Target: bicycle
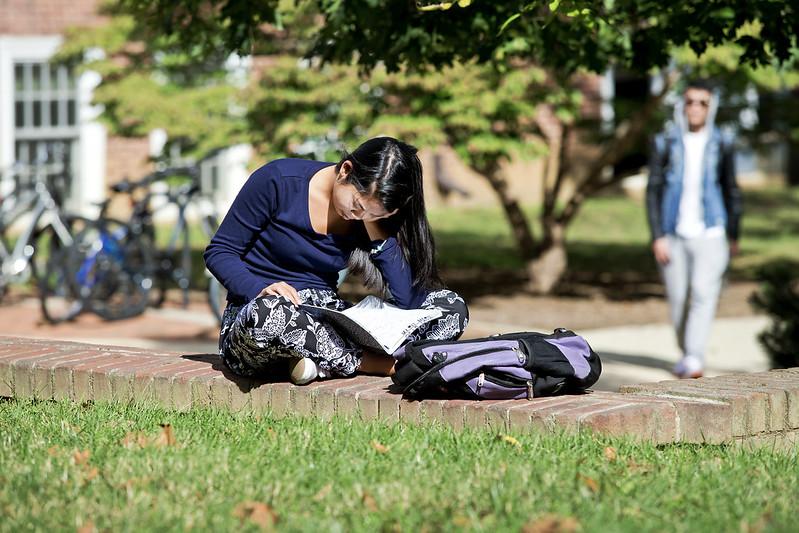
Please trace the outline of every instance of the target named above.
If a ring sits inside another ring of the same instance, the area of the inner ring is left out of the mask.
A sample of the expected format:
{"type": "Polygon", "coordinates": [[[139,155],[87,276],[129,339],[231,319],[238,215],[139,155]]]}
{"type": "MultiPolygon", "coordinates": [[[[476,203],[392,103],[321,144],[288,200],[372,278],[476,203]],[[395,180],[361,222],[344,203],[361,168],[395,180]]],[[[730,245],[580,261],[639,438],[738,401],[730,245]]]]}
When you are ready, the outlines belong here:
{"type": "Polygon", "coordinates": [[[65,273],[61,263],[62,251],[73,244],[73,234],[80,230],[86,219],[78,216],[64,213],[60,206],[60,191],[64,186],[57,181],[65,181],[68,166],[67,162],[59,164],[13,165],[9,171],[13,177],[14,189],[0,201],[0,296],[4,296],[10,284],[25,284],[33,279],[41,295],[42,291],[50,293],[50,306],[42,308],[45,319],[53,323],[68,319],[80,312],[79,303],[62,282],[65,273]],[[10,227],[23,223],[23,228],[16,236],[13,247],[8,234],[10,227]],[[23,181],[24,176],[31,179],[23,181]]]}
{"type": "MultiPolygon", "coordinates": [[[[168,287],[174,282],[182,291],[184,308],[188,304],[191,281],[191,253],[189,227],[186,212],[190,206],[201,207],[203,198],[200,192],[197,167],[176,167],[157,171],[136,182],[126,180],[112,187],[113,193],[130,195],[132,199],[137,191],[144,190],[144,196],[132,202],[132,214],[127,222],[107,217],[110,199],[99,204],[100,216],[76,236],[69,263],[74,265],[74,279],[81,288],[86,307],[106,320],[118,320],[141,314],[149,306],[163,305],[168,287]],[[157,251],[153,214],[170,206],[177,207],[177,218],[165,248],[157,251]],[[169,187],[165,192],[152,189],[154,184],[181,177],[189,179],[188,183],[169,187]],[[153,209],[152,202],[159,198],[166,201],[161,205],[153,209]],[[174,260],[180,244],[179,259],[174,260]]],[[[217,217],[206,201],[204,211],[200,217],[200,228],[209,240],[217,228],[217,217]]],[[[208,301],[217,320],[222,320],[219,299],[225,297],[216,281],[212,277],[209,281],[208,301]]]]}

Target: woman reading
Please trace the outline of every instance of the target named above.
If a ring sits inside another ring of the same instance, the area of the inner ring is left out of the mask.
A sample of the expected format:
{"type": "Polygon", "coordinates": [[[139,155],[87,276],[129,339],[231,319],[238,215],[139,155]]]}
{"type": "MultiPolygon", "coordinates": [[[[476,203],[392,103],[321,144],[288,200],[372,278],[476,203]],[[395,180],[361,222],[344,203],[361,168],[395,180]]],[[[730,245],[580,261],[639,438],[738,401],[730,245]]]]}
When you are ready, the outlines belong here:
{"type": "Polygon", "coordinates": [[[390,295],[390,302],[403,309],[439,309],[443,315],[412,332],[406,342],[419,339],[455,340],[465,331],[469,313],[462,298],[442,285],[437,272],[434,243],[424,205],[421,164],[414,147],[389,137],[378,137],[364,143],[336,164],[298,159],[279,159],[256,170],[245,183],[204,253],[206,266],[228,291],[228,304],[224,312],[219,341],[220,356],[233,373],[245,376],[274,376],[286,371],[294,383],[303,384],[318,378],[350,376],[357,372],[391,375],[395,358],[402,356],[403,347],[392,356],[366,352],[298,306],[307,304],[341,310],[351,305],[340,298],[337,291],[338,273],[344,269],[361,274],[367,286],[390,295]]]}

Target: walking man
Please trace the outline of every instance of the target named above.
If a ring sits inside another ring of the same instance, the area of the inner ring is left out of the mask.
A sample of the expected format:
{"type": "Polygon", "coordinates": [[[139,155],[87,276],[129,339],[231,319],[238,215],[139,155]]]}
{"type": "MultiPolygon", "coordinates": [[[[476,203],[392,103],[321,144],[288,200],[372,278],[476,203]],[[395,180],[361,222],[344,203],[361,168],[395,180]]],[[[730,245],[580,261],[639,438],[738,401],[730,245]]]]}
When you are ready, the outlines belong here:
{"type": "Polygon", "coordinates": [[[664,280],[671,316],[683,356],[673,369],[676,376],[683,378],[701,377],[705,366],[705,349],[716,309],[723,278],[731,256],[738,252],[739,224],[742,208],[741,196],[736,180],[732,137],[720,131],[713,123],[717,102],[708,85],[700,80],[687,84],[682,101],[675,107],[675,123],[655,137],[650,157],[646,202],[654,255],[664,280]]]}

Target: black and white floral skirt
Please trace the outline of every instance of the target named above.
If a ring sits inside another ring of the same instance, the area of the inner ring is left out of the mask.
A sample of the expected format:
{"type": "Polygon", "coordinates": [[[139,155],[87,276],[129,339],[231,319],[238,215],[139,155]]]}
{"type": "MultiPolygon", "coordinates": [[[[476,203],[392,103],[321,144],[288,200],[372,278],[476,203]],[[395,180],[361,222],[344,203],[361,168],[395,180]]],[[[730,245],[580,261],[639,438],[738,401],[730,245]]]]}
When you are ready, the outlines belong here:
{"type": "MultiPolygon", "coordinates": [[[[285,372],[290,358],[309,357],[317,364],[320,377],[349,376],[354,374],[360,362],[361,350],[339,334],[330,326],[301,309],[282,296],[267,296],[254,299],[245,305],[228,305],[223,314],[219,343],[220,356],[231,371],[242,376],[280,377],[285,372]]],[[[459,338],[468,324],[468,309],[463,299],[450,290],[437,290],[428,294],[421,307],[425,309],[438,309],[442,311],[441,317],[420,327],[409,336],[406,343],[421,339],[449,340],[459,338]]],[[[301,302],[340,310],[352,306],[332,290],[304,289],[298,291],[301,302]]]]}

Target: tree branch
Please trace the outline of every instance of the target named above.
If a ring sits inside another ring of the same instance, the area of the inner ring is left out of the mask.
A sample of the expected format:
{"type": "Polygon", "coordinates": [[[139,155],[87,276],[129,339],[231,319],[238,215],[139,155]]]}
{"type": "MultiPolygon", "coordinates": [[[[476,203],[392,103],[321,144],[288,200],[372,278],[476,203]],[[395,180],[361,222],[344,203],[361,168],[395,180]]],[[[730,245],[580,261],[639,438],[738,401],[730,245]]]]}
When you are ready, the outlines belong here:
{"type": "Polygon", "coordinates": [[[566,225],[574,218],[585,198],[614,183],[618,182],[621,178],[612,177],[606,181],[602,179],[603,169],[619,160],[630,148],[643,132],[652,116],[661,104],[663,99],[678,78],[677,72],[671,72],[667,76],[662,88],[658,94],[651,96],[641,108],[631,118],[618,125],[612,138],[600,156],[595,161],[584,180],[577,186],[570,200],[557,218],[559,223],[566,225]]]}

